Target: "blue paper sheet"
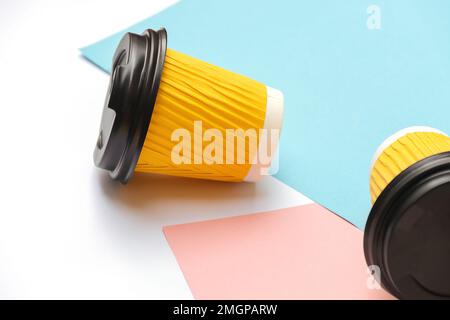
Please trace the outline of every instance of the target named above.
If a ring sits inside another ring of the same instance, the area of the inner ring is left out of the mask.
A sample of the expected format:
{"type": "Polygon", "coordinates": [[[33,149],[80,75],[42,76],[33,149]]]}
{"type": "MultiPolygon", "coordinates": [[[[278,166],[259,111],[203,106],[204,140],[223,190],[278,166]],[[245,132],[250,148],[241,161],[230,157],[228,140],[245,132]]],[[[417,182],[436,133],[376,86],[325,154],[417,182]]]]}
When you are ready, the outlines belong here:
{"type": "MultiPolygon", "coordinates": [[[[426,125],[450,132],[450,1],[414,1],[404,0],[388,1],[342,0],[290,1],[234,0],[221,1],[201,0],[184,0],[167,10],[143,21],[126,30],[139,33],[148,28],[166,27],[168,31],[169,47],[250,77],[283,91],[286,99],[285,120],[281,139],[279,179],[360,227],[364,227],[370,208],[369,185],[369,169],[373,153],[383,140],[398,130],[413,125],[426,125]],[[365,25],[369,16],[366,11],[370,4],[377,4],[381,10],[381,30],[372,30],[365,25]]],[[[109,72],[113,52],[124,30],[93,45],[82,49],[83,55],[109,72]]]]}

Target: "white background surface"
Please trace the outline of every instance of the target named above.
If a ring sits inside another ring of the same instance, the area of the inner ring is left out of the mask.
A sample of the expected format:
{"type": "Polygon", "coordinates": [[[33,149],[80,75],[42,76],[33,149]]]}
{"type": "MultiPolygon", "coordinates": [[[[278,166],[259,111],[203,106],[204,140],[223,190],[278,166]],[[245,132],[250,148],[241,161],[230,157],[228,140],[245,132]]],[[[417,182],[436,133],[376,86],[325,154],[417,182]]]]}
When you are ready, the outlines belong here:
{"type": "Polygon", "coordinates": [[[108,76],[80,57],[78,49],[141,20],[175,2],[159,0],[117,1],[10,1],[0,0],[0,141],[1,145],[0,166],[0,298],[109,298],[188,299],[193,298],[162,232],[162,226],[280,208],[311,202],[299,193],[270,177],[257,184],[230,184],[150,176],[137,176],[125,187],[111,182],[107,175],[94,167],[92,156],[108,81],[108,76]]]}

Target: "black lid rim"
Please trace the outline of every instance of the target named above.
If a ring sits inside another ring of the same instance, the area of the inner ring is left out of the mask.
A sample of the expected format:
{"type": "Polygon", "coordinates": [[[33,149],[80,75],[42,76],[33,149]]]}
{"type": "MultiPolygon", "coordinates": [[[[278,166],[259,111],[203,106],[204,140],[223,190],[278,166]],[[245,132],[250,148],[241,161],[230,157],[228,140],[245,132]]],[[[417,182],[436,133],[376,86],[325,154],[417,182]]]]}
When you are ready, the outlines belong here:
{"type": "Polygon", "coordinates": [[[106,99],[103,114],[99,137],[94,152],[94,161],[97,166],[109,171],[110,177],[124,184],[132,177],[147,135],[160,84],[167,48],[167,34],[164,28],[157,31],[148,29],[141,35],[129,33],[125,34],[119,44],[114,55],[110,86],[106,99]]]}
{"type": "MultiPolygon", "coordinates": [[[[401,299],[408,299],[409,297],[399,290],[394,281],[389,274],[389,266],[385,258],[385,245],[390,232],[395,223],[406,209],[419,198],[429,191],[418,187],[423,181],[431,179],[437,179],[439,173],[443,173],[448,174],[450,167],[450,152],[445,152],[431,156],[420,161],[411,166],[398,175],[382,192],[371,209],[365,228],[364,235],[364,251],[367,264],[370,266],[374,265],[379,266],[382,271],[380,275],[381,285],[388,291],[395,296],[401,299]]],[[[435,298],[443,298],[441,295],[435,298]]]]}

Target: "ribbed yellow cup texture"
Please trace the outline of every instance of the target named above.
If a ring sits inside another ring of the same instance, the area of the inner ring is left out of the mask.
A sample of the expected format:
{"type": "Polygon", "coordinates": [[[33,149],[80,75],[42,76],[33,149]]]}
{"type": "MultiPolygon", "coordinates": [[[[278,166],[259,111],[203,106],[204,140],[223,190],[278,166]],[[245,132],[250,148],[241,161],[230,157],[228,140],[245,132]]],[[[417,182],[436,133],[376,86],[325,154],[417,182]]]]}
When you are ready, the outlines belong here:
{"type": "MultiPolygon", "coordinates": [[[[265,85],[249,78],[226,70],[178,52],[168,49],[158,94],[146,139],[137,164],[135,171],[213,180],[230,181],[241,181],[245,178],[251,167],[250,160],[241,165],[236,162],[228,164],[224,159],[223,163],[206,164],[201,150],[195,149],[192,141],[190,163],[175,164],[171,158],[172,149],[177,142],[171,140],[172,133],[176,130],[182,128],[189,130],[194,141],[194,121],[201,121],[203,132],[209,129],[218,129],[223,137],[223,154],[227,153],[226,144],[226,129],[253,129],[258,130],[264,126],[267,101],[267,90],[265,85]],[[201,164],[194,163],[195,151],[203,160],[201,164]]],[[[246,142],[245,159],[251,159],[254,155],[250,155],[250,144],[246,142]]],[[[234,159],[237,159],[237,148],[234,147],[234,159]]],[[[202,143],[204,148],[209,143],[202,143]]],[[[234,144],[238,146],[235,138],[234,144]]]]}
{"type": "Polygon", "coordinates": [[[416,132],[405,135],[386,148],[376,161],[372,170],[370,180],[370,188],[372,205],[376,201],[384,189],[402,172],[417,162],[434,155],[450,151],[450,137],[439,133],[431,132],[416,132]]]}

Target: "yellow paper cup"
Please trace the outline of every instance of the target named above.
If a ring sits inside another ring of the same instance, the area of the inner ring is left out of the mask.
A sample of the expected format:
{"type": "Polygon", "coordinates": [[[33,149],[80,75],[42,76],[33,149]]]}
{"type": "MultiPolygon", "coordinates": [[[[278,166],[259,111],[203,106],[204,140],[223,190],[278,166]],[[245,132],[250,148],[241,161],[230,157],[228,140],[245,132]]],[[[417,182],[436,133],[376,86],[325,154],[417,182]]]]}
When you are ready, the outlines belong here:
{"type": "Polygon", "coordinates": [[[376,280],[391,293],[401,299],[450,299],[450,276],[448,272],[450,264],[450,137],[438,130],[427,127],[412,127],[394,134],[381,145],[374,157],[370,175],[370,192],[373,205],[366,224],[364,234],[364,249],[366,261],[376,280]]]}
{"type": "Polygon", "coordinates": [[[224,181],[256,181],[267,172],[277,148],[282,124],[284,99],[282,93],[259,82],[167,48],[167,32],[163,29],[158,31],[148,30],[142,35],[130,34],[125,35],[118,46],[113,61],[113,70],[94,157],[96,165],[110,172],[111,177],[125,183],[136,172],[152,173],[224,181]]]}

